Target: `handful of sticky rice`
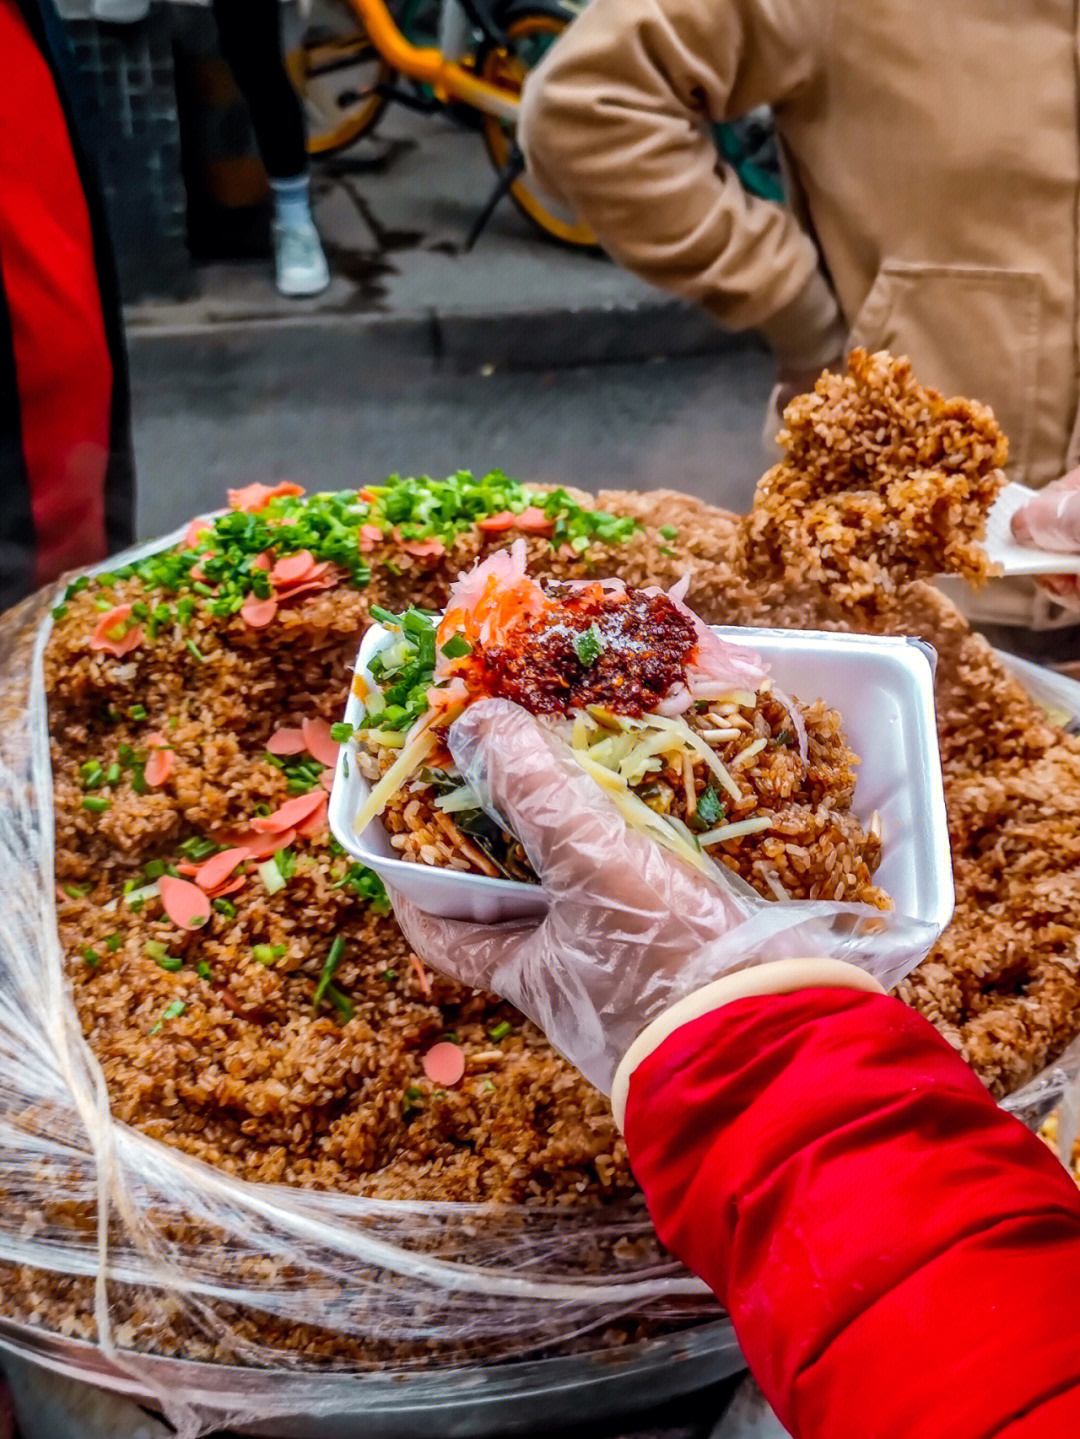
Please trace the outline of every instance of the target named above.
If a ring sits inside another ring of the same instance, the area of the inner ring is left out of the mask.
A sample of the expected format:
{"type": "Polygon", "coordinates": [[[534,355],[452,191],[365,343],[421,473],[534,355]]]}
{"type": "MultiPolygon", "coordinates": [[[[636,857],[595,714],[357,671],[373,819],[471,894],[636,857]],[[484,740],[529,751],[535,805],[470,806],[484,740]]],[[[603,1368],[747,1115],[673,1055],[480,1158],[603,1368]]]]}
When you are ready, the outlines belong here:
{"type": "Polygon", "coordinates": [[[578,763],[611,797],[629,823],[702,870],[717,862],[738,873],[768,898],[856,898],[887,908],[888,900],[870,881],[881,855],[879,835],[862,829],[850,812],[857,760],[846,745],[838,716],[820,703],[804,708],[777,688],[756,653],[718,638],[684,603],[688,577],[670,590],[629,588],[618,578],[584,582],[538,581],[527,575],[523,541],[460,576],[442,617],[414,609],[398,614],[372,610],[389,635],[360,679],[365,708],[357,733],[360,768],[373,787],[353,823],[358,833],[379,815],[399,856],[422,863],[519,880],[536,880],[522,845],[481,808],[480,798],[458,773],[447,744],[447,731],[468,705],[486,697],[508,698],[539,717],[568,745],[578,763]]]}
{"type": "Polygon", "coordinates": [[[990,409],[974,400],[945,398],[914,380],[909,360],[854,350],[846,374],[823,373],[812,391],[788,405],[779,439],[787,457],[759,480],[752,511],[743,522],[742,553],[750,575],[833,586],[847,607],[875,603],[912,580],[950,572],[980,586],[994,571],[980,542],[986,537],[986,516],[1003,484],[1008,445],[990,409]]]}

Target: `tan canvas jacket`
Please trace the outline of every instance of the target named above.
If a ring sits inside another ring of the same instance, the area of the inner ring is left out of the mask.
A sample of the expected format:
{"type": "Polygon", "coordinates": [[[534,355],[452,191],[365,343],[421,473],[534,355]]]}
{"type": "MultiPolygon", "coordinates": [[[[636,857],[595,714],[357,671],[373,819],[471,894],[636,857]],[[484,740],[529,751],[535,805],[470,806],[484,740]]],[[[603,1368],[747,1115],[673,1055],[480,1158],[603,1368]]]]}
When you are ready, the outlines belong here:
{"type": "Polygon", "coordinates": [[[699,302],[728,328],[759,327],[791,363],[814,366],[833,357],[844,341],[909,354],[925,383],[990,402],[1011,440],[1010,476],[1040,486],[1077,462],[1078,186],[1080,131],[1076,9],[1060,0],[592,0],[527,86],[522,129],[528,161],[540,181],[570,204],[623,264],[658,285],[699,302]],[[792,210],[747,195],[718,158],[705,123],[740,115],[761,104],[774,108],[792,178],[792,210]]]}

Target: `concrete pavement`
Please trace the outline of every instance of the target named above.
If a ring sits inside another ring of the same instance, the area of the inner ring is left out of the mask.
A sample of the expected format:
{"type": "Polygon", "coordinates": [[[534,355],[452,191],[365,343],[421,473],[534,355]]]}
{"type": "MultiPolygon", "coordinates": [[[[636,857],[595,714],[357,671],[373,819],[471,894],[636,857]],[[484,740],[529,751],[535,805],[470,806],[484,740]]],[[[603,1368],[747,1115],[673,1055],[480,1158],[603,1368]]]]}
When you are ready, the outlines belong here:
{"type": "Polygon", "coordinates": [[[598,254],[560,246],[542,236],[507,199],[502,202],[472,253],[462,253],[468,229],[490,193],[495,177],[480,136],[442,115],[425,116],[391,105],[375,133],[340,156],[312,162],[316,216],[327,247],[334,279],[326,294],[307,301],[285,300],[274,290],[269,260],[201,265],[196,296],[182,303],[146,301],[129,310],[130,335],[136,351],[156,338],[240,327],[256,322],[283,327],[346,326],[357,341],[386,343],[399,353],[461,362],[522,366],[593,363],[612,359],[714,353],[734,343],[694,308],[664,296],[598,254]]]}

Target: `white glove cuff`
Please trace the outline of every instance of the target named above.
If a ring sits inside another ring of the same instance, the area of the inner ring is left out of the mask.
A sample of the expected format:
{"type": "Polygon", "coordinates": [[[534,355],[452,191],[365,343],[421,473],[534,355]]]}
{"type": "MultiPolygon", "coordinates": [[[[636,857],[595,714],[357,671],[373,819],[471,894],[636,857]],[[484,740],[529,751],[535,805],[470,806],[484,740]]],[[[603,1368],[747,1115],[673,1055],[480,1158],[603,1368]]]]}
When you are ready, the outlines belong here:
{"type": "Polygon", "coordinates": [[[686,996],[647,1025],[636,1038],[620,1062],[613,1080],[611,1102],[614,1118],[622,1133],[631,1077],[639,1065],[679,1028],[691,1021],[740,998],[789,993],[808,988],[844,988],[882,994],[887,993],[879,981],[852,964],[834,959],[786,959],[744,969],[723,977],[686,996]]]}

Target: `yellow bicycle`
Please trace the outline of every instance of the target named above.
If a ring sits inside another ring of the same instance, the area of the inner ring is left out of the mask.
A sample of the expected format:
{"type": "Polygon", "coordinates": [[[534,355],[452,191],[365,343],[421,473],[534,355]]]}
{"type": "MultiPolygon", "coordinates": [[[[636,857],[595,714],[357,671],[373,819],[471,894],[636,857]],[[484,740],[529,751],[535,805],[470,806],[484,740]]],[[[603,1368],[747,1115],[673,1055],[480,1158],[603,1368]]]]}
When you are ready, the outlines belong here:
{"type": "Polygon", "coordinates": [[[300,47],[289,54],[289,67],[308,114],[310,154],[324,155],[346,147],[371,131],[391,100],[428,112],[450,106],[474,113],[488,154],[499,178],[469,237],[471,245],[503,196],[508,193],[521,211],[545,234],[567,245],[592,246],[595,242],[589,229],[531,183],[516,141],[516,127],[523,81],[577,13],[568,0],[459,0],[476,43],[468,54],[452,59],[436,45],[418,44],[408,37],[383,0],[318,0],[300,47]]]}

